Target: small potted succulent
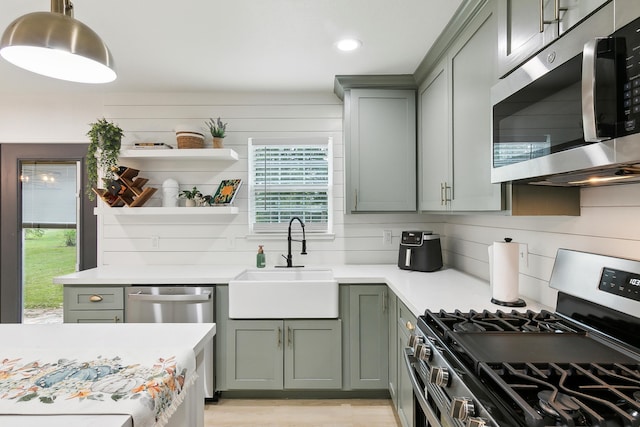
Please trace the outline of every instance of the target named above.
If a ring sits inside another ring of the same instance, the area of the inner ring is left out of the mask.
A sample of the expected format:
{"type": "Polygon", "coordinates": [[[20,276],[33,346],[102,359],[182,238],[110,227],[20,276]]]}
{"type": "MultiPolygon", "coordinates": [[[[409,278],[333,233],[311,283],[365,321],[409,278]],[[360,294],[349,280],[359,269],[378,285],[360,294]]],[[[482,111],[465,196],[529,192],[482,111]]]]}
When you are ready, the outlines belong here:
{"type": "Polygon", "coordinates": [[[202,193],[195,186],[190,190],[184,190],[181,192],[179,197],[185,199],[185,207],[195,207],[198,203],[203,197],[202,193]]]}
{"type": "Polygon", "coordinates": [[[100,171],[103,175],[103,181],[108,182],[114,178],[114,170],[117,166],[123,132],[119,126],[103,118],[91,123],[91,127],[87,134],[90,139],[87,154],[86,163],[88,179],[87,188],[87,194],[91,200],[95,200],[95,195],[91,189],[98,186],[98,175],[100,171]]]}
{"type": "Polygon", "coordinates": [[[218,117],[217,120],[211,118],[206,122],[207,128],[208,126],[210,132],[213,139],[213,148],[223,148],[223,140],[226,135],[226,129],[227,123],[222,122],[220,117],[218,117]]]}

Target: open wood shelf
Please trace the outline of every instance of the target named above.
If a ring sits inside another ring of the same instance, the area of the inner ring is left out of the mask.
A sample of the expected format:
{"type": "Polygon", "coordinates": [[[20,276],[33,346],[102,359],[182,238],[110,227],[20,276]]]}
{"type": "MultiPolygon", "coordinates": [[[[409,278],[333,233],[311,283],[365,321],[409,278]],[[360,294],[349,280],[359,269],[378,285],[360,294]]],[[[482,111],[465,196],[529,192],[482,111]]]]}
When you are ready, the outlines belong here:
{"type": "Polygon", "coordinates": [[[95,215],[100,214],[120,216],[147,215],[149,216],[172,215],[177,215],[181,216],[188,215],[202,216],[235,214],[239,213],[239,208],[232,206],[208,206],[204,207],[141,207],[134,209],[123,207],[119,209],[106,209],[96,208],[94,211],[95,215]]]}
{"type": "Polygon", "coordinates": [[[124,159],[129,158],[165,159],[204,160],[219,160],[234,161],[239,159],[238,154],[232,149],[225,148],[217,149],[209,149],[127,149],[121,150],[119,157],[124,159]]]}

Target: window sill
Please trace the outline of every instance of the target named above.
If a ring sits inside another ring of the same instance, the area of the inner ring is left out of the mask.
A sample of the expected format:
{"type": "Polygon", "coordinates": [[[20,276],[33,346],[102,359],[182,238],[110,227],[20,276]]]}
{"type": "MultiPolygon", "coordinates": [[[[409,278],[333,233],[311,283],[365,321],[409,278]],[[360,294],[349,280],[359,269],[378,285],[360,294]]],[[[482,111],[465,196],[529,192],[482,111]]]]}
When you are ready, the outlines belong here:
{"type": "MultiPolygon", "coordinates": [[[[245,236],[247,240],[252,241],[286,241],[288,236],[287,233],[261,233],[257,234],[249,234],[245,236]]],[[[320,234],[310,233],[306,233],[306,241],[335,240],[335,234],[331,233],[324,233],[320,234]]],[[[298,231],[295,232],[296,240],[300,238],[298,231]]]]}

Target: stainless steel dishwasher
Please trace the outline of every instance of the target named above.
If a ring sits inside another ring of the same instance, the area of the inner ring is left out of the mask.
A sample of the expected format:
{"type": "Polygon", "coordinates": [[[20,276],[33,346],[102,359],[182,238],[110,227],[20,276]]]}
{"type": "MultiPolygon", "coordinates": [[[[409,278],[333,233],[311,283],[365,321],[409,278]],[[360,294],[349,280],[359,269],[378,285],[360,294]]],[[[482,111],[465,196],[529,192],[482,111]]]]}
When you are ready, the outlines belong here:
{"type": "MultiPolygon", "coordinates": [[[[140,286],[125,287],[126,300],[125,305],[125,323],[214,323],[214,295],[215,288],[211,286],[157,286],[140,286]]],[[[215,336],[211,346],[207,347],[204,352],[205,362],[204,372],[205,380],[205,398],[215,399],[215,367],[214,363],[215,351],[215,336]]]]}

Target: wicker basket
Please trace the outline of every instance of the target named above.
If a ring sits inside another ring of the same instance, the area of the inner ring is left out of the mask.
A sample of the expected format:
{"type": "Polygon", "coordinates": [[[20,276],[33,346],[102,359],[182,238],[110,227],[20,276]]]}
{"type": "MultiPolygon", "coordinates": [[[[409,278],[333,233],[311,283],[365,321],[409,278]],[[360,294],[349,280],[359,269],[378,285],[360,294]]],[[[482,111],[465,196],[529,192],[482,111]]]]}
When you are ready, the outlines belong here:
{"type": "Polygon", "coordinates": [[[177,141],[177,145],[179,149],[183,149],[204,148],[204,135],[196,132],[176,132],[177,141]]]}

